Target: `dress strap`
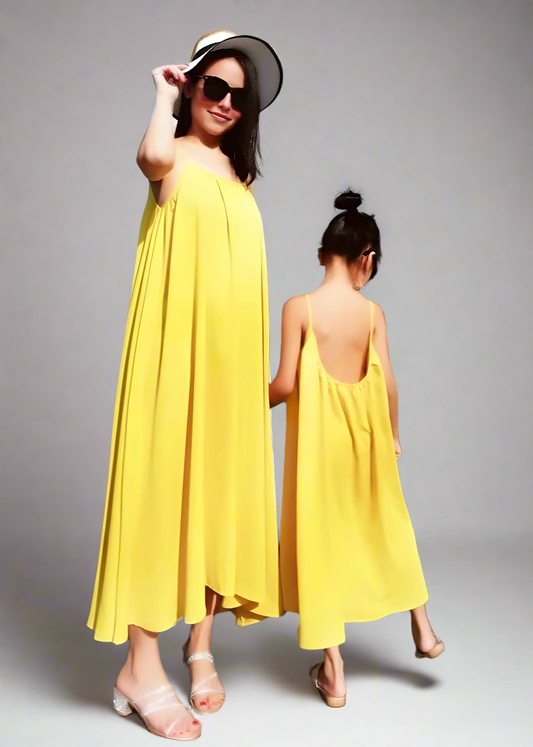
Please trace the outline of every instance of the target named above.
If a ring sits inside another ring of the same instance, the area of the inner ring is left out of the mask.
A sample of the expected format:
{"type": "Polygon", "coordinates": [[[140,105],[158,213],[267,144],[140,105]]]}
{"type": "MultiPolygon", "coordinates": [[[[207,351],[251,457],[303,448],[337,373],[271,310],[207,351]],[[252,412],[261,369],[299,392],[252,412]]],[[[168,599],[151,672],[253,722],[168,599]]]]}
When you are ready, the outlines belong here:
{"type": "Polygon", "coordinates": [[[307,293],[305,297],[306,299],[308,308],[309,322],[309,329],[312,329],[312,315],[310,298],[308,294],[307,293]]]}
{"type": "Polygon", "coordinates": [[[370,340],[372,341],[373,336],[374,316],[374,304],[371,300],[370,303],[371,307],[370,312],[370,340]]]}

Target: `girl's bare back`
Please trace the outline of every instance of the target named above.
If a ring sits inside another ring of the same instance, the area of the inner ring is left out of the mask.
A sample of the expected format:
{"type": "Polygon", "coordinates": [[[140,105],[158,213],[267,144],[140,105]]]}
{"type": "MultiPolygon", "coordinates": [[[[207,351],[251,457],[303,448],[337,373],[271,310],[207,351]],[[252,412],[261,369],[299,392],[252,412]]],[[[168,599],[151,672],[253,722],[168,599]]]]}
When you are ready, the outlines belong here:
{"type": "Polygon", "coordinates": [[[312,324],[322,365],[330,376],[341,382],[349,384],[356,383],[365,377],[366,371],[369,343],[371,310],[371,304],[365,297],[349,288],[335,284],[322,286],[309,295],[312,311],[312,324]]]}

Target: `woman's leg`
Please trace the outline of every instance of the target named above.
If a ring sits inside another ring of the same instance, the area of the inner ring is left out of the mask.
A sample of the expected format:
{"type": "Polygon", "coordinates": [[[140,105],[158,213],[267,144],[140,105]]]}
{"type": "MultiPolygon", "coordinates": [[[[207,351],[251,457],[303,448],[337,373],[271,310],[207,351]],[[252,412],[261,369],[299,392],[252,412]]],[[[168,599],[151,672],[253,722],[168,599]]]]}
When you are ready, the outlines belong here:
{"type": "MultiPolygon", "coordinates": [[[[158,642],[158,634],[130,624],[128,629],[129,637],[129,647],[126,661],[118,676],[116,684],[117,688],[125,697],[134,702],[138,702],[142,710],[149,710],[157,707],[157,694],[153,699],[145,696],[161,687],[170,684],[161,661],[158,642]]],[[[167,736],[185,735],[188,731],[192,734],[197,733],[200,728],[199,722],[182,707],[177,705],[181,701],[176,697],[176,702],[166,694],[165,707],[159,710],[153,710],[146,715],[152,726],[167,736]],[[177,722],[171,733],[167,734],[169,728],[173,722],[177,722]]]]}
{"type": "Polygon", "coordinates": [[[320,669],[317,676],[317,680],[321,687],[334,697],[343,697],[346,693],[346,685],[344,675],[344,663],[341,655],[339,646],[324,649],[324,664],[320,669]]]}
{"type": "MultiPolygon", "coordinates": [[[[204,687],[200,684],[205,681],[205,693],[199,692],[193,699],[197,711],[209,713],[217,711],[223,704],[225,697],[222,684],[216,672],[214,664],[208,660],[201,659],[189,662],[191,685],[191,692],[196,687],[200,687],[200,692],[204,687]],[[214,690],[208,693],[207,690],[214,690]]],[[[215,615],[219,608],[221,597],[208,587],[206,587],[206,615],[201,622],[191,625],[188,641],[185,646],[185,655],[189,656],[199,653],[211,653],[211,638],[215,615]]]]}
{"type": "Polygon", "coordinates": [[[411,610],[411,626],[413,638],[415,645],[420,652],[426,653],[432,649],[435,645],[437,637],[432,628],[427,615],[426,606],[423,605],[419,607],[411,610]]]}

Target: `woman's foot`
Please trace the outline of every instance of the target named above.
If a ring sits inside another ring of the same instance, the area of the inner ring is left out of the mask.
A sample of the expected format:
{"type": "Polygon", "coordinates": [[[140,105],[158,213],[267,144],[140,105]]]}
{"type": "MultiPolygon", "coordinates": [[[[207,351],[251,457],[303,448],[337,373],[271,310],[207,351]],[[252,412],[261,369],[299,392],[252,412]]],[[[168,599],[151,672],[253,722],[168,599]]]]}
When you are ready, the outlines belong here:
{"type": "Polygon", "coordinates": [[[167,677],[160,660],[157,634],[142,629],[135,626],[129,626],[130,645],[126,661],[116,680],[116,688],[122,696],[136,706],[153,731],[170,739],[187,741],[197,738],[201,733],[201,724],[191,713],[188,707],[179,700],[167,677]]]}
{"type": "Polygon", "coordinates": [[[221,708],[225,700],[225,691],[216,671],[210,649],[210,645],[206,642],[202,642],[202,636],[195,637],[191,628],[191,635],[183,647],[185,661],[189,667],[191,686],[190,703],[198,713],[214,713],[221,708]]]}
{"type": "Polygon", "coordinates": [[[220,596],[210,588],[206,587],[205,594],[206,614],[203,620],[198,623],[191,625],[189,637],[183,647],[184,661],[188,664],[191,682],[190,703],[196,711],[203,714],[216,712],[221,708],[225,700],[225,691],[217,674],[211,653],[211,637],[215,614],[220,603],[220,596]],[[191,661],[190,656],[196,657],[191,661]]]}
{"type": "Polygon", "coordinates": [[[177,741],[191,741],[201,736],[201,723],[193,716],[188,707],[180,701],[171,683],[159,684],[138,683],[128,680],[120,674],[115,690],[116,709],[124,715],[122,709],[131,704],[139,714],[150,732],[177,741]]]}

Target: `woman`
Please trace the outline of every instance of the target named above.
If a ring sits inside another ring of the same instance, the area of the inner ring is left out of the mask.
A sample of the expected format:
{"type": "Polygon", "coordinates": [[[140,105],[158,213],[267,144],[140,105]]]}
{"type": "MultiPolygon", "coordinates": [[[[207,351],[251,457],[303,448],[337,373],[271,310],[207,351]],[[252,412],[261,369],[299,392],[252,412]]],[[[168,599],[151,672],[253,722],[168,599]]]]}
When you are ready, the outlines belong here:
{"type": "Polygon", "coordinates": [[[142,221],[116,401],[106,507],[96,581],[88,624],[98,641],[129,642],[128,658],[116,681],[114,707],[124,716],[136,710],[150,731],[178,741],[198,738],[202,726],[177,698],[159,658],[158,635],[183,617],[192,627],[183,651],[191,674],[190,704],[199,713],[211,713],[223,706],[224,690],[213,666],[211,635],[215,612],[231,608],[239,626],[280,614],[277,536],[268,391],[268,300],[265,252],[261,218],[251,191],[259,170],[258,113],[275,99],[282,85],[281,63],[272,48],[259,38],[214,31],[197,42],[190,65],[160,67],[152,71],[157,93],[154,111],[138,152],[137,162],[151,184],[142,221]],[[171,117],[176,109],[178,122],[175,132],[171,117]]]}

